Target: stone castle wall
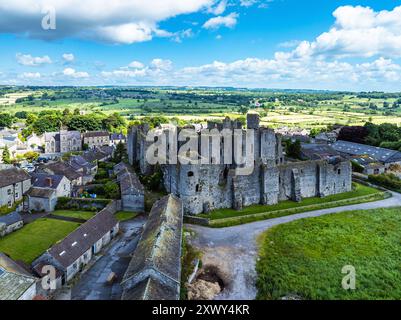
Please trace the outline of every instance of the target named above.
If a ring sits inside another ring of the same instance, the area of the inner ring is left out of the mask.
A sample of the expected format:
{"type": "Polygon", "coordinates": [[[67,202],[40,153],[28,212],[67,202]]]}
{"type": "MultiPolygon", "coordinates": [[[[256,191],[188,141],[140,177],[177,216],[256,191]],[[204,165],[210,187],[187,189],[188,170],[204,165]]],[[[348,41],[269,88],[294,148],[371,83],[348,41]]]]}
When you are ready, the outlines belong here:
{"type": "MultiPolygon", "coordinates": [[[[352,187],[352,170],[350,162],[337,159],[330,161],[309,161],[285,163],[280,135],[276,135],[273,130],[266,128],[259,128],[259,117],[254,114],[248,114],[248,128],[255,129],[255,138],[254,149],[255,163],[253,173],[249,175],[234,175],[235,165],[214,164],[204,165],[162,165],[165,187],[168,192],[180,197],[186,214],[194,215],[211,211],[215,209],[228,208],[240,209],[246,206],[257,204],[273,205],[285,200],[301,201],[305,198],[320,196],[321,197],[351,191],[352,187]]],[[[151,172],[152,167],[145,163],[145,153],[149,142],[144,142],[143,127],[135,127],[130,130],[128,137],[128,151],[131,164],[138,164],[143,174],[151,172]]],[[[222,124],[208,123],[208,129],[216,128],[220,130],[224,128],[235,129],[240,128],[240,123],[226,119],[222,124]]],[[[222,151],[224,147],[224,140],[221,144],[222,151]]]]}

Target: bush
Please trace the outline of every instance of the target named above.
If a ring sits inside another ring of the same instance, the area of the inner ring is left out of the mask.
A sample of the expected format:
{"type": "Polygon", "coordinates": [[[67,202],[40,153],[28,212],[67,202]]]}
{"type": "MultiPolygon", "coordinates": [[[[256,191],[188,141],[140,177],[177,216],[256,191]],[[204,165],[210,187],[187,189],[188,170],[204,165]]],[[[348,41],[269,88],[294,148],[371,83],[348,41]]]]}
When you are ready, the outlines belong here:
{"type": "Polygon", "coordinates": [[[401,179],[399,178],[395,175],[391,173],[384,173],[386,174],[374,175],[369,175],[368,179],[371,183],[391,189],[401,191],[401,179]]]}
{"type": "Polygon", "coordinates": [[[60,197],[57,202],[56,209],[57,210],[72,210],[93,211],[97,211],[102,209],[107,206],[110,202],[112,200],[106,199],[96,199],[78,198],[60,197]]]}

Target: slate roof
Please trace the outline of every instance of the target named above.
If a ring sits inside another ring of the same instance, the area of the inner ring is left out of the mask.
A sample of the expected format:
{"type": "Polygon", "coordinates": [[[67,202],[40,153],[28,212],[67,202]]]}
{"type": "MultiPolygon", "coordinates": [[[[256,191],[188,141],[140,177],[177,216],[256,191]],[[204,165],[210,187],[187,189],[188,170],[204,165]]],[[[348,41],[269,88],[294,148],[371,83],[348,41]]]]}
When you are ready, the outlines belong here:
{"type": "Polygon", "coordinates": [[[109,231],[118,224],[118,223],[109,205],[66,237],[66,238],[49,249],[47,252],[65,268],[66,268],[72,264],[87,251],[109,231]]]}
{"type": "Polygon", "coordinates": [[[53,195],[56,191],[54,189],[46,188],[42,188],[32,187],[27,193],[28,196],[34,198],[41,198],[48,199],[53,196],[53,195]]]}
{"type": "Polygon", "coordinates": [[[347,154],[352,155],[368,155],[380,162],[385,163],[401,162],[401,152],[384,148],[376,147],[368,145],[339,140],[340,141],[335,142],[332,146],[336,151],[347,154]]]}
{"type": "Polygon", "coordinates": [[[95,148],[95,149],[84,152],[82,156],[86,161],[91,162],[103,160],[105,158],[106,158],[111,155],[113,151],[109,152],[109,148],[113,148],[108,146],[102,146],[104,147],[95,148]]]}
{"type": "Polygon", "coordinates": [[[4,223],[7,226],[12,225],[18,222],[23,221],[23,220],[20,214],[16,212],[14,212],[9,214],[1,216],[0,217],[0,224],[4,223]]]}
{"type": "Polygon", "coordinates": [[[33,187],[57,189],[59,185],[64,177],[63,175],[54,175],[42,173],[37,173],[32,176],[32,181],[31,179],[32,185],[33,187]],[[49,179],[51,179],[51,184],[49,184],[49,179]]]}
{"type": "Polygon", "coordinates": [[[174,300],[179,298],[179,290],[181,267],[181,244],[183,217],[183,209],[181,200],[173,195],[168,195],[155,203],[150,213],[136,250],[124,276],[122,284],[124,288],[123,300],[131,299],[133,297],[145,297],[150,300],[156,299],[169,300],[174,300]]]}
{"type": "Polygon", "coordinates": [[[23,170],[21,169],[14,168],[10,168],[10,169],[1,170],[0,173],[0,188],[11,185],[12,184],[21,182],[26,180],[30,180],[31,179],[30,175],[23,170]]]}
{"type": "Polygon", "coordinates": [[[121,162],[114,167],[114,171],[120,184],[120,190],[122,195],[127,195],[131,194],[136,193],[144,194],[144,188],[136,174],[127,164],[121,162]]]}
{"type": "Polygon", "coordinates": [[[81,177],[81,174],[80,174],[71,166],[67,163],[58,161],[60,162],[49,163],[44,165],[40,167],[43,169],[48,169],[53,172],[57,175],[63,175],[67,177],[70,181],[72,181],[81,177]]]}
{"type": "Polygon", "coordinates": [[[33,277],[28,276],[6,271],[0,267],[0,300],[17,300],[38,280],[33,277]]]}
{"type": "Polygon", "coordinates": [[[324,159],[335,156],[339,156],[340,154],[330,146],[325,144],[303,144],[301,150],[302,154],[311,160],[324,159]]]}

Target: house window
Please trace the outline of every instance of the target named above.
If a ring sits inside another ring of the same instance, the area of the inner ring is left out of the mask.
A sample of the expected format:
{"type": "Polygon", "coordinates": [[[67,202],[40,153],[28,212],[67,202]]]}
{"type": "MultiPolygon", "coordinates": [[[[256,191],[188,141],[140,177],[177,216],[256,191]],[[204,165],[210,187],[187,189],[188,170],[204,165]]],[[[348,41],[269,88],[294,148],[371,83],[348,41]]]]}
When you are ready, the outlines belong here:
{"type": "Polygon", "coordinates": [[[12,190],[10,189],[8,189],[7,192],[8,195],[11,195],[12,194],[12,190]]]}
{"type": "Polygon", "coordinates": [[[194,176],[194,172],[190,171],[188,173],[188,177],[193,177],[194,176]]]}
{"type": "Polygon", "coordinates": [[[15,194],[16,199],[17,198],[19,197],[19,193],[17,191],[15,194]]]}
{"type": "Polygon", "coordinates": [[[341,173],[341,169],[338,169],[338,175],[342,174],[341,173]]]}
{"type": "Polygon", "coordinates": [[[200,192],[201,190],[200,186],[198,183],[196,186],[196,192],[200,192]]]}

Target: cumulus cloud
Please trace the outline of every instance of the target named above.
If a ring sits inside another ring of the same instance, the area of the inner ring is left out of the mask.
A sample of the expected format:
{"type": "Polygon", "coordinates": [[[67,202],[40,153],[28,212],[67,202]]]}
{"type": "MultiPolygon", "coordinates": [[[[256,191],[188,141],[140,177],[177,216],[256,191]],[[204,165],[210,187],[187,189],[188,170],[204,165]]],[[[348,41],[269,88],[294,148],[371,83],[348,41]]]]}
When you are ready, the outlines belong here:
{"type": "Polygon", "coordinates": [[[208,11],[210,13],[217,15],[221,15],[226,10],[227,4],[227,0],[223,0],[219,2],[214,6],[209,8],[208,11]]]}
{"type": "Polygon", "coordinates": [[[18,78],[23,79],[39,79],[41,76],[42,75],[38,72],[25,72],[23,73],[19,75],[18,74],[18,78]]]}
{"type": "Polygon", "coordinates": [[[39,66],[44,64],[48,64],[52,63],[52,62],[49,56],[37,57],[33,57],[33,56],[29,54],[25,54],[17,53],[16,56],[17,63],[21,65],[35,67],[35,66],[39,66]]]}
{"type": "Polygon", "coordinates": [[[74,61],[75,59],[75,58],[74,54],[70,53],[64,53],[62,56],[62,57],[64,61],[69,63],[74,61]]]}
{"type": "Polygon", "coordinates": [[[84,1],[72,0],[28,0],[16,1],[0,0],[0,32],[7,33],[24,34],[32,37],[45,38],[78,37],[89,38],[117,43],[132,43],[150,40],[159,31],[158,24],[170,18],[180,15],[194,13],[210,7],[214,4],[216,0],[135,0],[122,0],[118,1],[100,0],[88,0],[84,1]],[[47,7],[53,7],[56,13],[57,21],[57,29],[50,32],[41,28],[41,21],[44,16],[42,9],[47,7]]]}
{"type": "Polygon", "coordinates": [[[88,78],[89,76],[90,75],[86,72],[77,72],[75,69],[71,68],[66,68],[63,70],[63,74],[66,76],[74,78],[88,78]]]}
{"type": "Polygon", "coordinates": [[[237,24],[237,20],[239,16],[237,13],[234,12],[230,14],[225,16],[220,16],[211,18],[204,23],[203,28],[208,29],[217,29],[223,26],[230,28],[232,28],[237,24]]]}
{"type": "Polygon", "coordinates": [[[291,53],[293,57],[305,58],[314,56],[333,57],[371,57],[376,56],[397,57],[401,57],[401,6],[396,7],[390,11],[385,10],[377,12],[368,7],[356,6],[343,6],[336,9],[333,14],[335,18],[335,24],[330,30],[321,34],[313,42],[305,41],[301,42],[295,50],[291,53]]]}

